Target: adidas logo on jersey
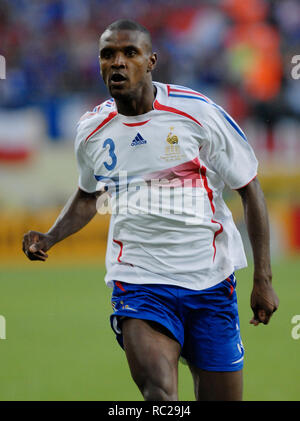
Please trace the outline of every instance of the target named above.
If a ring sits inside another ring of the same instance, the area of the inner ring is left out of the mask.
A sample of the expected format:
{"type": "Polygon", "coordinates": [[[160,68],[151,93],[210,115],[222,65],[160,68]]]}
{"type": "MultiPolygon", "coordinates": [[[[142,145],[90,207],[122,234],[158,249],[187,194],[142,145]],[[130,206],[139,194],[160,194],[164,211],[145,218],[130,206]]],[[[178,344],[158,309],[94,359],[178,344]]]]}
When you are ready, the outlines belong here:
{"type": "Polygon", "coordinates": [[[134,139],[131,144],[131,146],[136,146],[138,145],[145,144],[148,142],[144,139],[143,138],[139,132],[134,139]]]}

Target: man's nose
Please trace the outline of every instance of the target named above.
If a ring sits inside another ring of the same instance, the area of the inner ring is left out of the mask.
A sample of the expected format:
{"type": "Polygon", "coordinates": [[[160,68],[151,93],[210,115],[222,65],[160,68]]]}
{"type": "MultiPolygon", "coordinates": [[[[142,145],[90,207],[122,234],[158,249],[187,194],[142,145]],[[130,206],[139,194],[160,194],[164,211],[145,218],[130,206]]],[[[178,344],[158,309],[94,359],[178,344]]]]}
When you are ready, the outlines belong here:
{"type": "Polygon", "coordinates": [[[118,67],[116,68],[125,67],[126,63],[126,61],[124,55],[125,54],[120,53],[116,53],[114,57],[113,64],[112,62],[112,67],[118,67]]]}

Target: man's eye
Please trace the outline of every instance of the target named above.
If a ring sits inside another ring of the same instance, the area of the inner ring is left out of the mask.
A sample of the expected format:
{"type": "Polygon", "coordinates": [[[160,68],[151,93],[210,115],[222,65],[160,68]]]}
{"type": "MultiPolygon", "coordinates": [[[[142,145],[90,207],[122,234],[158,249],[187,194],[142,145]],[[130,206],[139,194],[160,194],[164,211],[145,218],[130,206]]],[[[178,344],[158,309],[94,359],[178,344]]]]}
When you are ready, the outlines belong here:
{"type": "Polygon", "coordinates": [[[112,55],[113,54],[109,51],[105,51],[101,53],[101,57],[105,59],[109,59],[112,55]]]}
{"type": "Polygon", "coordinates": [[[126,54],[127,56],[131,57],[135,55],[136,55],[136,51],[132,49],[128,50],[127,49],[126,54]]]}

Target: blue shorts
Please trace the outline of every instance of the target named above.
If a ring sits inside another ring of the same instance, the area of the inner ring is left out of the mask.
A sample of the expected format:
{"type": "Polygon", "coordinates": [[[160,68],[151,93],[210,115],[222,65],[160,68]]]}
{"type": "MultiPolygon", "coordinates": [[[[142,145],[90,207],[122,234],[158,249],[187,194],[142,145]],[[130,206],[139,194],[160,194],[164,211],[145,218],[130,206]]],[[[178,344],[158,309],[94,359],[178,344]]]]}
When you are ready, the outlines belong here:
{"type": "Polygon", "coordinates": [[[120,322],[122,318],[127,317],[152,321],[156,322],[165,327],[178,342],[181,346],[181,356],[189,363],[204,370],[213,371],[236,371],[242,369],[243,365],[244,351],[240,335],[236,290],[236,281],[234,273],[227,279],[212,287],[197,291],[171,285],[154,284],[140,285],[115,281],[112,297],[112,304],[114,312],[110,318],[112,328],[116,334],[119,343],[123,348],[123,342],[120,322]]]}

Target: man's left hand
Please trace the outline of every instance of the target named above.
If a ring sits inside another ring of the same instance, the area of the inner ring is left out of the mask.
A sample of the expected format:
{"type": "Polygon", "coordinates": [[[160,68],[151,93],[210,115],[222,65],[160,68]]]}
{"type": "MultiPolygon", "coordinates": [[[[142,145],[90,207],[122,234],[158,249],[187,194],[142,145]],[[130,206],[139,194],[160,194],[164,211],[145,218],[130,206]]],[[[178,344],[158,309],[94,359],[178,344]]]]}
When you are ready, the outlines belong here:
{"type": "Polygon", "coordinates": [[[253,317],[250,321],[250,323],[256,326],[260,323],[268,324],[270,319],[272,315],[277,309],[279,304],[279,300],[276,294],[270,281],[261,281],[259,282],[254,282],[253,289],[251,295],[251,307],[253,311],[253,317]]]}

